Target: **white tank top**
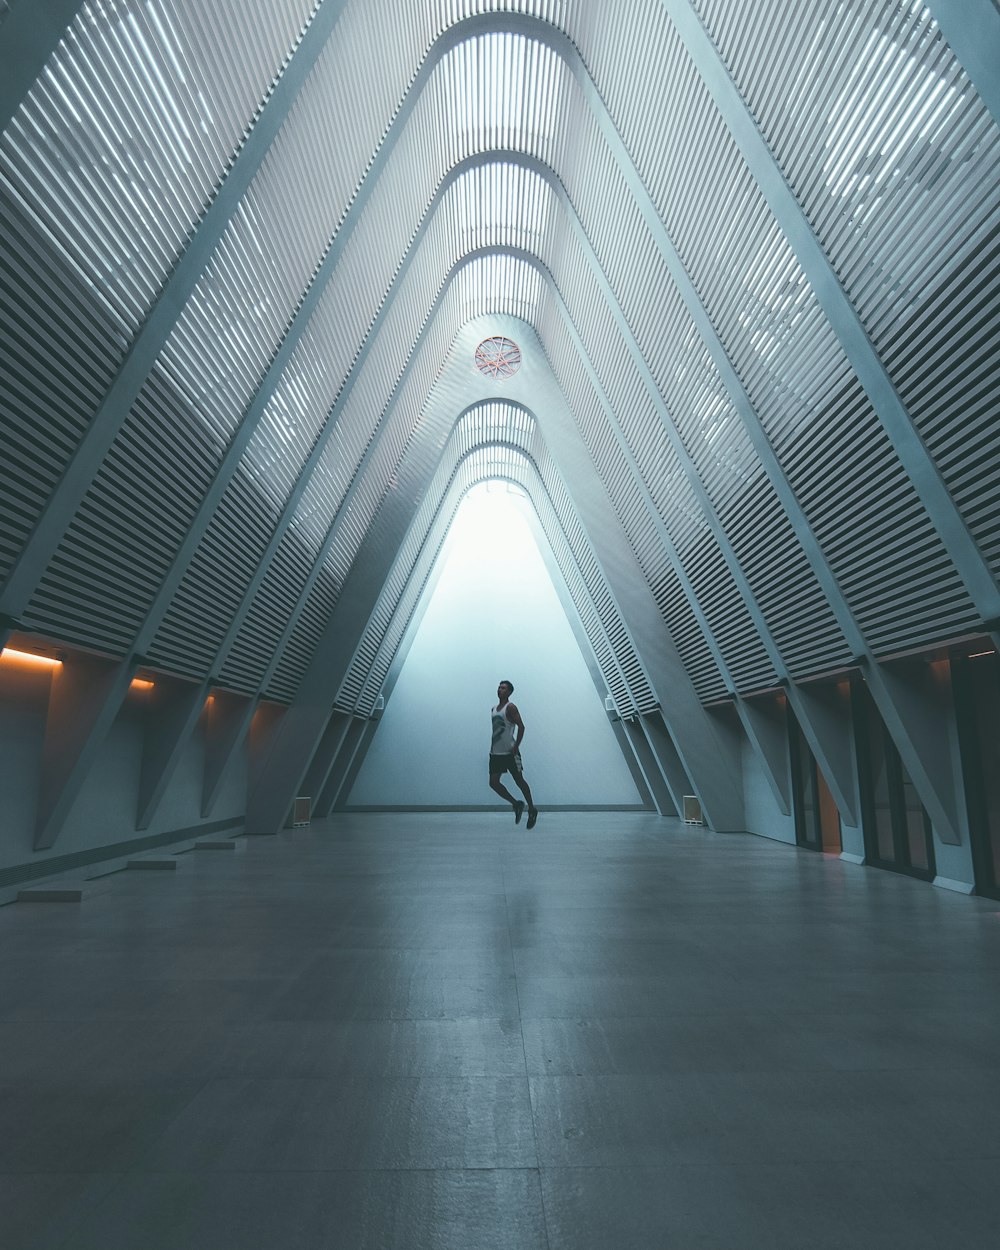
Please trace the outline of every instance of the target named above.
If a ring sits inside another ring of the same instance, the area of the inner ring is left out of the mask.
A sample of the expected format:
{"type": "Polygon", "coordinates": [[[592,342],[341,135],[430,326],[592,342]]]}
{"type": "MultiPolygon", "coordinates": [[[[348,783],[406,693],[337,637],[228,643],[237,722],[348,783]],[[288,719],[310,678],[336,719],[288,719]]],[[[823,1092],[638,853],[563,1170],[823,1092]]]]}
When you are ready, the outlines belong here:
{"type": "Polygon", "coordinates": [[[492,740],[490,750],[491,754],[500,755],[513,754],[515,750],[514,744],[515,726],[507,719],[506,710],[511,705],[507,704],[502,710],[498,705],[491,709],[492,733],[492,740]]]}

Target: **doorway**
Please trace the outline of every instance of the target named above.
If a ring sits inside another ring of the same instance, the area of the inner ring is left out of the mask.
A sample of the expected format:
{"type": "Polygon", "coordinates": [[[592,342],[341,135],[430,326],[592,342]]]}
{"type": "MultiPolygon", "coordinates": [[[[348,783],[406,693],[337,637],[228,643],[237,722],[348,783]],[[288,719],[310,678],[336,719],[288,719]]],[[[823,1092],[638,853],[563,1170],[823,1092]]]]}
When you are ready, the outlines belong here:
{"type": "Polygon", "coordinates": [[[789,733],[789,753],[792,777],[792,803],[797,845],[813,850],[838,855],[842,848],[840,814],[833,796],[793,713],[789,708],[787,718],[789,733]]]}

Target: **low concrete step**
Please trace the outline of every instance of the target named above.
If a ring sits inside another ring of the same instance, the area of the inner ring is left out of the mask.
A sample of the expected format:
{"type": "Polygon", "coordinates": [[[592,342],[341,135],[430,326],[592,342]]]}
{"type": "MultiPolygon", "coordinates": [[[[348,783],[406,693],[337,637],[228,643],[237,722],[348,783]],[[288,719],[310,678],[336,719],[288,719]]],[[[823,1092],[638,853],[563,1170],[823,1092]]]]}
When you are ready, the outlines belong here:
{"type": "Polygon", "coordinates": [[[177,869],[177,858],[171,854],[163,856],[149,856],[130,858],[125,866],[130,870],[148,870],[153,871],[157,870],[170,871],[177,869]]]}
{"type": "Polygon", "coordinates": [[[64,902],[77,903],[96,894],[105,892],[111,888],[106,880],[93,881],[82,879],[56,879],[21,888],[17,895],[17,902],[64,902]]]}

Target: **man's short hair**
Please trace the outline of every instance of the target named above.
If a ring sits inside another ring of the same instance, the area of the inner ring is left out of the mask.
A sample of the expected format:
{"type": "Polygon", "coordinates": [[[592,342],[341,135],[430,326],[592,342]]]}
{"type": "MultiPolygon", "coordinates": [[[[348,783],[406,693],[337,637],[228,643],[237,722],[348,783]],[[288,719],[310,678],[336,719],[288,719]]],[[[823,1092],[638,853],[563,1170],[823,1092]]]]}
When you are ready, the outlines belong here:
{"type": "Polygon", "coordinates": [[[503,685],[507,685],[511,694],[514,692],[514,688],[513,683],[506,679],[502,679],[499,684],[503,685]]]}

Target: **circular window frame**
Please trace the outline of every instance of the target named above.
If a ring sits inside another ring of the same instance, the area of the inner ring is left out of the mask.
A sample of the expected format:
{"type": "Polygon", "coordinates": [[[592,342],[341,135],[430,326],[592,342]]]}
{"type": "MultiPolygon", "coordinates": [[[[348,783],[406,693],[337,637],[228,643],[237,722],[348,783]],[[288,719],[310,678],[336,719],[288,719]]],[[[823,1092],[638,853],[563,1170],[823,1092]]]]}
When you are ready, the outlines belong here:
{"type": "Polygon", "coordinates": [[[474,356],[475,367],[482,375],[494,381],[501,381],[513,376],[519,370],[522,360],[522,354],[518,344],[508,337],[503,335],[495,335],[482,340],[476,348],[474,356]]]}

